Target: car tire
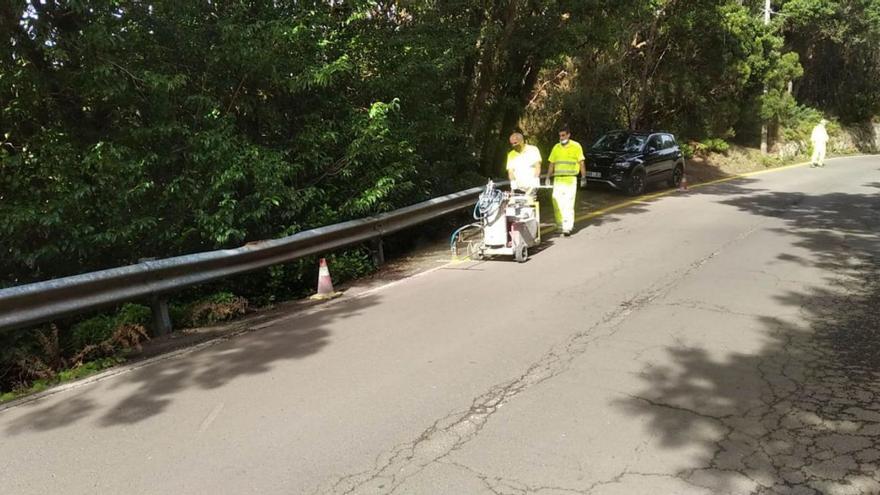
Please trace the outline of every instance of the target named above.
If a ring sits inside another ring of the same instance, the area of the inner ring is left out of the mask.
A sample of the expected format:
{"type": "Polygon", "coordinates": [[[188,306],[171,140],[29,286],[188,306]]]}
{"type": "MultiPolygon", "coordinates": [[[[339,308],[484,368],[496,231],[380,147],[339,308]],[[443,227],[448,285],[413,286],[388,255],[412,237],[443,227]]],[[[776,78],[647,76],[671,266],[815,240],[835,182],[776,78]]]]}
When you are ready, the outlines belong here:
{"type": "Polygon", "coordinates": [[[671,188],[676,188],[680,186],[682,179],[684,175],[684,168],[683,164],[677,164],[674,169],[670,178],[668,181],[668,186],[671,188]]]}
{"type": "Polygon", "coordinates": [[[646,171],[642,168],[636,168],[631,174],[626,191],[629,196],[639,196],[645,193],[647,183],[646,171]]]}

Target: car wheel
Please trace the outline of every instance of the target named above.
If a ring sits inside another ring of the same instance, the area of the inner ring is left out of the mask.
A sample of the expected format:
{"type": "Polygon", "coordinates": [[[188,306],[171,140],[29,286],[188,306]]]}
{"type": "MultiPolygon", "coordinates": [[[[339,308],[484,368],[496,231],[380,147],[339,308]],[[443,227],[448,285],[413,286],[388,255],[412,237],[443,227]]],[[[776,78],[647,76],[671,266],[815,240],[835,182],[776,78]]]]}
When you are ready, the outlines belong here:
{"type": "Polygon", "coordinates": [[[679,164],[680,165],[676,165],[668,182],[669,187],[676,188],[680,186],[684,173],[684,169],[683,165],[679,164]]]}
{"type": "Polygon", "coordinates": [[[627,190],[627,193],[631,196],[638,196],[643,194],[646,188],[646,173],[644,169],[640,168],[632,172],[627,190]]]}

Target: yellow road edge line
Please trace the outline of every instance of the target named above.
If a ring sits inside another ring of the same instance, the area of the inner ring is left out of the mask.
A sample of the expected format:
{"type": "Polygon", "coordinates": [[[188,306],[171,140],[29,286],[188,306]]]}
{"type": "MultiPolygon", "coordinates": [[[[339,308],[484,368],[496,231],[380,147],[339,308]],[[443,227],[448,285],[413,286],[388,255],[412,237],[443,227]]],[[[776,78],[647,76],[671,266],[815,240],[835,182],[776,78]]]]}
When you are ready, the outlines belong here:
{"type": "MultiPolygon", "coordinates": [[[[641,196],[633,199],[614,204],[598,210],[576,217],[574,222],[579,223],[585,220],[596,218],[614,211],[637,204],[646,204],[653,200],[681,192],[678,188],[668,190],[641,196]]],[[[689,186],[689,189],[695,189],[728,182],[753,176],[807,166],[811,162],[801,162],[794,164],[786,165],[763,170],[759,170],[699,183],[689,186]]],[[[456,264],[471,261],[470,257],[466,257],[450,260],[449,264],[456,264]]],[[[834,157],[830,159],[849,158],[859,158],[877,155],[862,154],[858,155],[834,157]]],[[[545,227],[541,229],[542,236],[556,230],[555,226],[553,227],[545,227]]]]}
{"type": "MultiPolygon", "coordinates": [[[[584,220],[595,218],[619,209],[641,203],[646,203],[652,200],[680,192],[677,188],[668,190],[643,196],[607,207],[575,218],[575,222],[581,222],[584,220]]],[[[695,189],[728,182],[735,180],[757,175],[785,170],[805,166],[810,164],[810,162],[802,162],[795,164],[787,165],[764,170],[759,170],[699,183],[689,186],[689,189],[695,189]]]]}

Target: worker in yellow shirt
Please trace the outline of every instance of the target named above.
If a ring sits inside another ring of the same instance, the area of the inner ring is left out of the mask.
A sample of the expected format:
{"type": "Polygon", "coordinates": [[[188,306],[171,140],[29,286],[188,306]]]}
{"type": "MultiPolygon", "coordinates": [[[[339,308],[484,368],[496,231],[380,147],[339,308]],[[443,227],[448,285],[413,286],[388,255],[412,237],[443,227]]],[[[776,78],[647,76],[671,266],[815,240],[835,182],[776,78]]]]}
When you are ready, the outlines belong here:
{"type": "Polygon", "coordinates": [[[576,193],[579,185],[578,176],[581,176],[580,185],[584,185],[586,178],[585,156],[581,145],[572,139],[569,127],[564,125],[559,132],[559,142],[553,148],[549,157],[549,164],[547,182],[552,181],[553,189],[552,197],[557,228],[561,228],[564,236],[569,236],[574,226],[576,193]]]}
{"type": "Polygon", "coordinates": [[[506,167],[511,184],[511,190],[522,190],[534,200],[537,196],[537,189],[540,185],[540,176],[542,157],[537,147],[525,143],[524,136],[520,133],[514,133],[509,137],[509,142],[512,148],[508,154],[506,167]]]}

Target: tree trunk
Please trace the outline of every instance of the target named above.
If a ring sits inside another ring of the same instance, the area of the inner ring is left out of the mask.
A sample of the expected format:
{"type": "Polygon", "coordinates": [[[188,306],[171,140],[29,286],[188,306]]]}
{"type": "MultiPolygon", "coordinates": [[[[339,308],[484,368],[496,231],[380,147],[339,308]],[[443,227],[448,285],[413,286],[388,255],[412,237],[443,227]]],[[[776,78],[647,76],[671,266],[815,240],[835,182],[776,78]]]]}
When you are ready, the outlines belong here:
{"type": "MultiPolygon", "coordinates": [[[[503,62],[499,59],[503,54],[514,31],[518,7],[520,0],[510,0],[500,20],[504,28],[500,37],[494,41],[487,37],[481,41],[483,50],[480,63],[478,67],[478,78],[477,89],[470,110],[471,121],[470,136],[476,136],[481,125],[485,125],[489,123],[482,118],[492,87],[497,85],[498,66],[503,62]]],[[[494,20],[490,18],[486,21],[490,23],[494,20]]]]}

